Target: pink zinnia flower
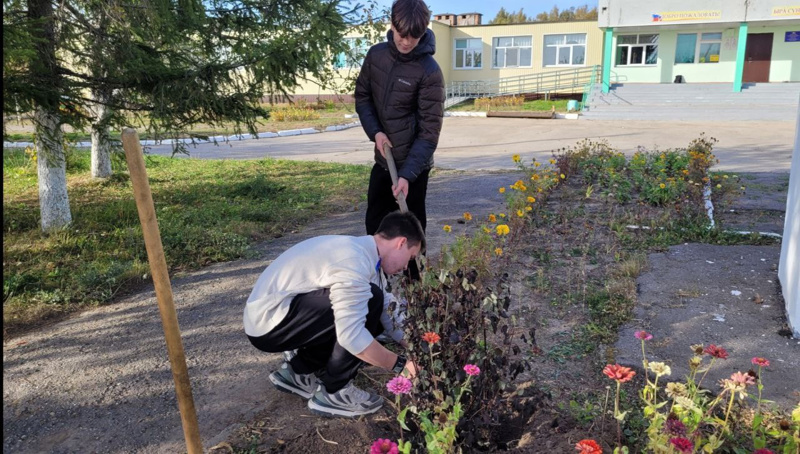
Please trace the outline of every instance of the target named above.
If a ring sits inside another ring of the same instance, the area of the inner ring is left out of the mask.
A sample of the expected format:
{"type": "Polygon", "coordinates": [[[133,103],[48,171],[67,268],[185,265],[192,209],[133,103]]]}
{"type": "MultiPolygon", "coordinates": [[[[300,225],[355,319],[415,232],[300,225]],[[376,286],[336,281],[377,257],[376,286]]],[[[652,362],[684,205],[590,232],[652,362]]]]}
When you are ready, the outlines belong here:
{"type": "Polygon", "coordinates": [[[753,357],[751,361],[752,364],[762,367],[769,367],[770,363],[766,358],[758,357],[753,357]]]}
{"type": "Polygon", "coordinates": [[[730,379],[735,383],[745,385],[752,385],[756,383],[754,379],[751,375],[744,373],[740,372],[736,372],[731,375],[730,379]]]}
{"type": "Polygon", "coordinates": [[[410,393],[412,386],[411,380],[401,376],[397,376],[388,382],[386,386],[389,391],[396,395],[402,394],[406,394],[410,393]]]}
{"type": "Polygon", "coordinates": [[[480,370],[478,366],[470,364],[466,364],[463,369],[466,373],[471,376],[476,376],[480,374],[480,370]]]}
{"type": "Polygon", "coordinates": [[[372,445],[370,450],[370,454],[399,454],[398,448],[397,444],[388,439],[377,439],[372,445]]]}
{"type": "Polygon", "coordinates": [[[711,344],[704,349],[704,353],[716,358],[724,359],[728,359],[728,352],[724,348],[720,346],[716,346],[715,344],[711,344]]]}
{"type": "Polygon", "coordinates": [[[774,452],[770,450],[765,448],[761,448],[753,452],[753,454],[775,454],[774,452]]]}
{"type": "Polygon", "coordinates": [[[678,451],[683,454],[691,454],[693,451],[693,443],[689,440],[685,438],[681,437],[677,437],[675,438],[671,438],[669,441],[673,446],[678,451]]]}
{"type": "Polygon", "coordinates": [[[635,336],[637,339],[644,340],[649,340],[653,339],[653,335],[643,330],[635,332],[635,336]]]}

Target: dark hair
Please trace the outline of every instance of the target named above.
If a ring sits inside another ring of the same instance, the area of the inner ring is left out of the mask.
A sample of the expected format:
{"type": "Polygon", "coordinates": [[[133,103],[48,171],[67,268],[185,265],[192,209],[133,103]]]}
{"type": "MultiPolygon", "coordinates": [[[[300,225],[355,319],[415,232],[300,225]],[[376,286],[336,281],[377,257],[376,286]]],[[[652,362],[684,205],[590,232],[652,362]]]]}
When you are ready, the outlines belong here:
{"type": "Polygon", "coordinates": [[[390,240],[399,237],[407,237],[408,247],[412,247],[420,245],[420,252],[424,251],[426,247],[425,233],[419,221],[414,214],[410,212],[402,213],[399,211],[395,211],[384,217],[375,234],[390,240]]]}
{"type": "Polygon", "coordinates": [[[391,16],[391,22],[394,27],[401,37],[411,36],[413,38],[421,38],[425,33],[430,20],[431,12],[423,0],[395,0],[392,5],[391,16]]]}

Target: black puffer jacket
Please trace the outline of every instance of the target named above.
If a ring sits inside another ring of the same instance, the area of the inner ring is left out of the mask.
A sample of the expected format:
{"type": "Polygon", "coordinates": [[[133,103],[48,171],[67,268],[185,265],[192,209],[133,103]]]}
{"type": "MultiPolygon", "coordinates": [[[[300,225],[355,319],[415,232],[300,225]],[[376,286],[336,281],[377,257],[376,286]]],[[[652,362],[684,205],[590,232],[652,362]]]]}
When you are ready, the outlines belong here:
{"type": "MultiPolygon", "coordinates": [[[[419,174],[433,165],[433,154],[437,146],[443,120],[444,100],[444,84],[441,69],[432,56],[435,51],[435,36],[429,28],[410,54],[402,54],[396,49],[391,29],[387,35],[388,41],[372,46],[366,56],[357,81],[355,93],[356,108],[361,124],[370,140],[374,142],[376,133],[385,132],[393,146],[393,155],[397,164],[399,176],[413,182],[419,174]]],[[[376,148],[374,157],[380,165],[387,169],[386,162],[376,148]]]]}

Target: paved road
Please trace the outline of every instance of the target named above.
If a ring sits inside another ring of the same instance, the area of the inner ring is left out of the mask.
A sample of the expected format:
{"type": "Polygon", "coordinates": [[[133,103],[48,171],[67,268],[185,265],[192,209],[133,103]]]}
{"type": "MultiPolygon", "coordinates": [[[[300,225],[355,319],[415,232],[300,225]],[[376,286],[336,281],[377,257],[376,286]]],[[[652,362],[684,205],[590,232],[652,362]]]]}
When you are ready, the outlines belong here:
{"type": "MultiPolygon", "coordinates": [[[[544,120],[455,117],[446,117],[439,146],[435,155],[437,167],[464,170],[507,169],[511,154],[521,154],[526,160],[531,158],[544,159],[549,158],[553,150],[572,145],[583,139],[606,139],[613,146],[627,153],[633,153],[638,146],[663,149],[685,147],[703,132],[719,140],[714,153],[722,160],[719,169],[732,171],[789,172],[795,129],[795,122],[715,122],[711,120],[702,123],[642,121],[628,122],[575,120],[544,120]]],[[[217,145],[205,144],[190,149],[191,156],[198,158],[224,158],[237,159],[270,157],[346,163],[369,163],[371,159],[371,145],[359,126],[348,130],[299,136],[239,141],[217,145]]],[[[171,146],[151,147],[151,153],[171,154],[171,146]]]]}

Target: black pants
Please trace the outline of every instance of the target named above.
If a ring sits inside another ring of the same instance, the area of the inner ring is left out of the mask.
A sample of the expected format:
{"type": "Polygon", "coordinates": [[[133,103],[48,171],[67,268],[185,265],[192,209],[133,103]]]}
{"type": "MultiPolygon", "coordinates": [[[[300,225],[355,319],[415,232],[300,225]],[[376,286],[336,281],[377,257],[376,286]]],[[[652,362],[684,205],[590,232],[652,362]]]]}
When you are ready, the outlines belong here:
{"type": "MultiPolygon", "coordinates": [[[[259,337],[247,336],[252,344],[261,351],[274,353],[298,349],[297,355],[291,360],[290,364],[295,372],[301,374],[315,373],[325,386],[329,393],[336,392],[347,384],[357,373],[363,362],[343,348],[337,341],[329,289],[323,289],[309,293],[298,295],[292,300],[288,314],[271,332],[259,337]]],[[[380,321],[384,301],[383,292],[376,284],[371,284],[372,296],[368,303],[368,313],[366,321],[366,327],[374,338],[383,332],[383,327],[380,321]]]]}
{"type": "MultiPolygon", "coordinates": [[[[374,235],[384,217],[390,213],[399,209],[399,205],[393,195],[391,177],[389,171],[375,163],[371,172],[368,191],[368,203],[366,215],[366,227],[367,235],[374,235]]],[[[425,231],[427,218],[425,203],[430,170],[424,170],[415,181],[409,183],[408,196],[406,200],[409,209],[418,219],[425,231]]],[[[420,276],[415,260],[411,260],[408,265],[407,275],[413,280],[418,280],[420,276]]]]}

